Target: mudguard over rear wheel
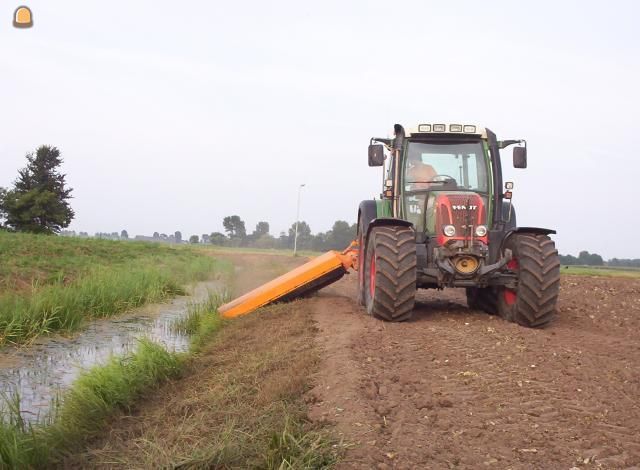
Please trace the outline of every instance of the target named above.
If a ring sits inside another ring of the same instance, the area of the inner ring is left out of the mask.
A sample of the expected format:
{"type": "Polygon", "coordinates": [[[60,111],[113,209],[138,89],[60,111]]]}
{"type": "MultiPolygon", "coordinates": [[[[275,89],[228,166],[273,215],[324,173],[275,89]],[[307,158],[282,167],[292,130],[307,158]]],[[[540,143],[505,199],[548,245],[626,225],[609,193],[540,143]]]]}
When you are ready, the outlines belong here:
{"type": "Polygon", "coordinates": [[[507,320],[529,327],[540,327],[550,322],[555,315],[560,283],[560,264],[558,254],[553,241],[545,235],[526,233],[517,233],[510,236],[505,243],[505,248],[512,250],[513,258],[506,266],[518,275],[518,285],[516,289],[501,288],[498,293],[497,301],[498,311],[501,316],[507,320]]]}
{"type": "Polygon", "coordinates": [[[412,228],[403,226],[381,226],[372,228],[368,239],[364,262],[364,295],[365,305],[368,313],[388,321],[404,321],[411,317],[415,302],[416,284],[416,265],[417,261],[416,252],[415,233],[412,228]]]}

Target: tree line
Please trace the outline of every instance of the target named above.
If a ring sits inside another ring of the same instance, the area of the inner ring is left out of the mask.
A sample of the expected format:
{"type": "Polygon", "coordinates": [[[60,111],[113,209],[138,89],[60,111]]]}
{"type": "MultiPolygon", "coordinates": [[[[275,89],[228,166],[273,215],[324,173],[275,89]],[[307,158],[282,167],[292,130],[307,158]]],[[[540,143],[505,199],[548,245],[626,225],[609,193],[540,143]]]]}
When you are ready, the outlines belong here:
{"type": "MultiPolygon", "coordinates": [[[[247,232],[245,222],[237,215],[232,215],[223,218],[224,233],[214,232],[208,235],[204,235],[200,238],[196,235],[191,236],[189,240],[192,243],[209,243],[220,246],[286,249],[293,249],[296,231],[296,222],[292,223],[288,230],[280,232],[277,237],[270,233],[270,224],[266,221],[261,221],[256,224],[255,228],[251,233],[247,232]]],[[[310,225],[305,221],[300,221],[297,225],[297,248],[303,250],[324,251],[333,249],[340,250],[346,248],[356,235],[356,225],[338,219],[329,231],[313,234],[310,225]]]]}
{"type": "Polygon", "coordinates": [[[575,265],[598,266],[628,267],[635,268],[640,268],[640,259],[623,259],[613,258],[606,261],[603,259],[601,255],[594,253],[590,253],[585,250],[579,253],[577,257],[570,255],[559,255],[561,265],[575,265]]]}

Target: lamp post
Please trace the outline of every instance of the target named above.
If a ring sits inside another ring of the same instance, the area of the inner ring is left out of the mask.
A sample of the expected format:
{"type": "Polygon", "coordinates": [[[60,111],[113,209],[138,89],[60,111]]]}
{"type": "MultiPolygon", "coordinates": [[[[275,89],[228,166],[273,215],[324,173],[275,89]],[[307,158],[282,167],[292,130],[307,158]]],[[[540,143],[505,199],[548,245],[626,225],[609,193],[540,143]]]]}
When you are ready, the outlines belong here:
{"type": "Polygon", "coordinates": [[[296,220],[295,227],[294,244],[294,248],[293,255],[295,258],[297,251],[297,246],[298,228],[300,212],[300,208],[301,192],[302,188],[305,187],[305,184],[300,184],[298,190],[297,207],[296,220]]]}

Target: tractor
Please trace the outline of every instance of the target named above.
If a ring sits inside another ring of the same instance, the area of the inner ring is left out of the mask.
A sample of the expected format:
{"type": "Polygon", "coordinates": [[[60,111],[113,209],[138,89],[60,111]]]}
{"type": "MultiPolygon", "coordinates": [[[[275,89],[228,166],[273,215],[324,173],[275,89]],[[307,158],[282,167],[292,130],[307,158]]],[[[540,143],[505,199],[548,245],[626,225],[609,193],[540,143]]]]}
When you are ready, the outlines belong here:
{"type": "Polygon", "coordinates": [[[527,168],[527,149],[525,140],[498,140],[493,132],[485,128],[468,124],[423,123],[409,130],[396,123],[393,138],[371,138],[368,150],[368,166],[383,168],[382,191],[379,199],[362,201],[358,207],[357,243],[358,301],[370,315],[389,321],[405,321],[412,316],[417,289],[465,288],[468,306],[528,327],[540,327],[550,322],[555,315],[560,281],[560,263],[555,244],[549,236],[556,231],[544,228],[518,226],[512,200],[513,182],[503,183],[500,151],[513,144],[513,164],[515,168],[527,168]]]}
{"type": "Polygon", "coordinates": [[[394,138],[371,138],[368,151],[369,166],[382,167],[382,191],[379,199],[360,202],[358,213],[357,238],[342,252],[330,251],[220,307],[219,311],[226,319],[244,315],[270,303],[303,297],[339,280],[353,268],[358,272],[358,301],[370,315],[389,321],[406,321],[412,316],[417,288],[465,287],[468,305],[528,327],[540,327],[550,322],[555,314],[560,281],[559,258],[554,242],[548,237],[556,231],[543,228],[517,226],[515,209],[512,204],[513,182],[503,183],[500,150],[513,145],[513,164],[515,168],[527,168],[527,149],[525,140],[498,140],[492,131],[475,125],[428,123],[407,131],[399,124],[394,125],[394,138]]]}

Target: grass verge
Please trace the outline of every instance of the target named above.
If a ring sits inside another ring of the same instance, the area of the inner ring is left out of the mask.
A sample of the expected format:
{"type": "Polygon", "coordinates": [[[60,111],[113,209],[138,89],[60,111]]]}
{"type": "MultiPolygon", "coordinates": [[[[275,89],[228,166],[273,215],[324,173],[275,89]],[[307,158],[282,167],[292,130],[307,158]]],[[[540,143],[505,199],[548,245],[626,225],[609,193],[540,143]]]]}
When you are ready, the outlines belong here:
{"type": "Polygon", "coordinates": [[[228,263],[216,260],[197,251],[186,248],[174,248],[150,244],[127,242],[110,242],[103,240],[83,240],[52,237],[5,233],[0,236],[0,247],[6,247],[8,238],[17,243],[16,251],[10,256],[5,252],[0,252],[0,260],[15,267],[4,270],[25,284],[25,276],[31,276],[31,287],[27,288],[7,288],[8,280],[3,276],[5,289],[0,290],[0,345],[23,343],[52,332],[78,330],[87,319],[111,316],[147,303],[158,302],[170,297],[184,293],[183,285],[190,282],[204,280],[229,268],[228,263]],[[69,263],[66,272],[60,271],[57,276],[58,282],[46,282],[41,284],[36,272],[57,267],[61,258],[69,263]],[[52,250],[49,263],[44,260],[46,248],[52,250]],[[107,248],[113,249],[113,257],[109,257],[107,248]],[[24,260],[16,259],[19,256],[29,256],[24,260]]]}
{"type": "MultiPolygon", "coordinates": [[[[20,414],[19,398],[5,402],[0,429],[0,468],[46,468],[59,463],[70,454],[82,448],[83,444],[101,434],[106,424],[116,411],[128,413],[143,394],[169,379],[179,376],[189,358],[188,354],[170,353],[161,346],[148,340],[141,340],[138,348],[133,354],[123,357],[114,357],[106,364],[92,369],[79,377],[61,399],[61,404],[47,424],[31,425],[23,420],[20,414]]],[[[191,320],[188,324],[193,328],[192,351],[197,351],[221,324],[216,309],[225,297],[213,294],[206,303],[191,306],[189,314],[191,320]]]]}

